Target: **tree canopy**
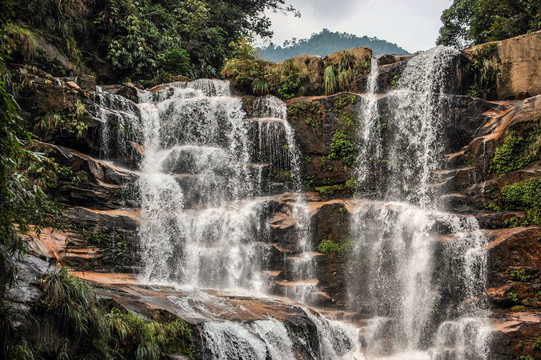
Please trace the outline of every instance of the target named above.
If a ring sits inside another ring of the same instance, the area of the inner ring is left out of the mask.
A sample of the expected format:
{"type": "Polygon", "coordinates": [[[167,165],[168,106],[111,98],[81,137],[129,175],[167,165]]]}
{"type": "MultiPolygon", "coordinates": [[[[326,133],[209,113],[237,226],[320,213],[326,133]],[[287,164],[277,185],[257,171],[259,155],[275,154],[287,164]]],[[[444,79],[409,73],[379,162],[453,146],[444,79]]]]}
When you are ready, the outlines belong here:
{"type": "Polygon", "coordinates": [[[445,9],[441,17],[443,25],[440,29],[440,35],[437,40],[437,44],[457,47],[461,48],[490,41],[495,41],[536,31],[541,29],[541,0],[455,0],[449,9],[445,9]]]}
{"type": "Polygon", "coordinates": [[[13,4],[15,17],[12,21],[28,35],[43,37],[58,48],[75,64],[76,70],[96,71],[96,67],[111,66],[113,79],[101,79],[105,81],[115,81],[128,80],[146,83],[165,81],[176,75],[195,77],[207,77],[218,76],[224,61],[234,53],[229,44],[242,37],[258,36],[265,37],[272,35],[269,18],[263,13],[265,9],[298,13],[283,0],[222,0],[216,1],[196,0],[15,0],[13,4]]]}

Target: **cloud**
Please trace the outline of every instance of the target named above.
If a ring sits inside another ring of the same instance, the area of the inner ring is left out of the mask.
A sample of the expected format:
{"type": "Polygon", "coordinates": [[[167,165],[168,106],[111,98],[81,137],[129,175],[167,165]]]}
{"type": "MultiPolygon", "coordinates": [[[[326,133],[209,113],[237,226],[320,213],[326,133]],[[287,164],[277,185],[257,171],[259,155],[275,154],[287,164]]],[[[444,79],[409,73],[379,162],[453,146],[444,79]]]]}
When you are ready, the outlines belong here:
{"type": "Polygon", "coordinates": [[[339,0],[291,0],[286,2],[291,4],[301,12],[301,18],[295,18],[292,14],[286,15],[280,13],[270,14],[275,35],[272,40],[275,44],[280,44],[285,40],[293,38],[308,38],[312,33],[317,32],[324,28],[335,31],[352,33],[361,36],[374,36],[397,44],[412,52],[419,50],[425,50],[434,46],[441,25],[440,18],[442,11],[451,5],[451,0],[361,0],[357,1],[339,0]]]}

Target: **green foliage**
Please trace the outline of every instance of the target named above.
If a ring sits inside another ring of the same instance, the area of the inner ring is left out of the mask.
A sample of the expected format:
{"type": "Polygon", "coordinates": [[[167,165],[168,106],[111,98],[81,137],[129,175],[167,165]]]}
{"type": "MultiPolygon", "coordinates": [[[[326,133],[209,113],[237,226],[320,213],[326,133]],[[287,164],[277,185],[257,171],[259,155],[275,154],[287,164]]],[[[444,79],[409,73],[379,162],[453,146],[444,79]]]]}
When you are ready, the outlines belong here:
{"type": "Polygon", "coordinates": [[[398,86],[399,76],[398,74],[395,74],[392,79],[391,82],[391,84],[392,88],[396,88],[398,86]]]}
{"type": "Polygon", "coordinates": [[[506,227],[513,228],[520,226],[521,224],[520,220],[515,216],[510,217],[512,218],[506,219],[504,220],[504,224],[506,227]]]}
{"type": "Polygon", "coordinates": [[[518,360],[535,360],[534,358],[529,355],[523,356],[525,355],[522,355],[518,357],[518,360]]]}
{"type": "Polygon", "coordinates": [[[350,252],[352,248],[352,244],[349,242],[338,243],[328,239],[323,239],[318,246],[318,252],[325,254],[335,254],[342,257],[346,255],[350,252]]]}
{"type": "Polygon", "coordinates": [[[520,302],[519,301],[518,295],[515,292],[511,291],[507,294],[508,299],[513,302],[516,303],[520,302]]]}
{"type": "Polygon", "coordinates": [[[77,139],[83,138],[86,134],[88,129],[88,121],[84,118],[85,106],[79,99],[75,105],[67,108],[63,111],[59,113],[54,112],[50,112],[38,118],[35,128],[45,139],[47,139],[54,135],[63,133],[64,131],[69,134],[76,136],[77,139]]]}
{"type": "Polygon", "coordinates": [[[338,86],[337,85],[337,80],[335,75],[335,71],[334,66],[330,65],[325,68],[324,73],[324,84],[325,94],[329,95],[335,93],[336,90],[338,86]]]}
{"type": "Polygon", "coordinates": [[[541,350],[541,338],[538,338],[535,342],[532,347],[533,350],[541,350]]]}
{"type": "MultiPolygon", "coordinates": [[[[332,198],[336,196],[351,196],[356,189],[356,182],[354,178],[349,178],[346,182],[342,184],[338,184],[323,186],[318,186],[313,189],[318,192],[323,198],[332,198]]],[[[332,166],[329,170],[330,171],[332,170],[332,166]]]]}
{"type": "MultiPolygon", "coordinates": [[[[264,37],[271,35],[269,18],[265,14],[266,9],[297,13],[295,9],[286,5],[284,0],[223,1],[213,2],[202,0],[19,0],[13,2],[14,10],[9,13],[14,19],[9,28],[13,30],[13,38],[19,45],[12,48],[24,50],[29,49],[20,45],[30,44],[28,34],[37,33],[64,53],[75,66],[77,72],[93,68],[95,58],[105,59],[113,68],[116,78],[109,81],[130,80],[146,85],[172,80],[178,75],[197,77],[217,77],[224,62],[233,53],[228,45],[240,36],[250,37],[257,35],[264,37]]],[[[39,58],[40,64],[47,65],[48,61],[39,58]]]]}
{"type": "Polygon", "coordinates": [[[523,226],[532,225],[541,225],[541,178],[531,178],[512,184],[504,186],[501,191],[502,203],[506,210],[514,210],[525,211],[526,215],[526,219],[522,223],[523,226]]]}
{"type": "Polygon", "coordinates": [[[526,282],[534,278],[535,278],[535,276],[530,274],[527,274],[524,269],[516,270],[509,269],[505,272],[509,275],[515,280],[522,282],[526,282]]]}
{"type": "Polygon", "coordinates": [[[484,208],[486,209],[484,210],[490,211],[501,212],[502,210],[500,206],[496,204],[492,203],[487,203],[489,204],[485,204],[484,208]]]}
{"type": "Polygon", "coordinates": [[[442,45],[453,46],[457,48],[464,48],[472,44],[470,29],[471,20],[474,15],[476,0],[454,0],[452,5],[442,13],[441,20],[443,24],[439,31],[440,35],[437,40],[437,45],[442,45]]]}
{"type": "Polygon", "coordinates": [[[329,65],[325,68],[323,76],[324,84],[325,94],[329,95],[339,91],[343,91],[347,90],[352,81],[361,75],[366,74],[370,68],[370,59],[357,59],[353,54],[346,50],[340,53],[340,58],[337,65],[329,65]]]}
{"type": "Polygon", "coordinates": [[[334,110],[336,115],[342,122],[342,126],[334,132],[331,141],[331,152],[328,159],[342,159],[347,166],[352,167],[356,163],[357,152],[355,144],[355,123],[352,115],[350,111],[347,107],[355,103],[356,99],[355,95],[349,94],[345,94],[334,97],[334,110]]]}
{"type": "Polygon", "coordinates": [[[498,65],[499,60],[497,57],[497,47],[495,43],[480,45],[472,51],[471,55],[472,61],[470,67],[473,73],[474,84],[469,87],[468,95],[488,99],[496,96],[494,94],[497,86],[497,77],[500,72],[500,69],[498,65]]]}
{"type": "Polygon", "coordinates": [[[460,47],[500,40],[536,31],[541,29],[541,0],[454,0],[450,8],[444,11],[441,18],[443,25],[440,30],[440,36],[437,41],[438,44],[460,47]]]}
{"type": "Polygon", "coordinates": [[[267,62],[259,58],[251,46],[247,44],[246,40],[241,38],[236,43],[232,43],[231,47],[235,49],[235,56],[230,60],[226,62],[222,70],[222,75],[227,78],[231,79],[234,86],[238,89],[245,92],[257,95],[273,94],[283,99],[288,99],[305,93],[308,87],[308,75],[299,68],[292,59],[279,64],[267,62]]]}
{"type": "Polygon", "coordinates": [[[491,166],[491,171],[495,172],[497,175],[502,176],[511,172],[522,169],[531,163],[540,159],[541,157],[541,130],[538,129],[531,132],[528,138],[525,139],[519,136],[514,132],[510,132],[506,137],[501,145],[496,148],[491,166]]]}
{"type": "Polygon", "coordinates": [[[481,96],[481,92],[478,86],[479,85],[473,84],[475,85],[471,85],[468,90],[467,93],[468,96],[473,97],[479,98],[481,96]]]}
{"type": "Polygon", "coordinates": [[[329,255],[334,254],[341,256],[346,256],[352,249],[353,245],[349,242],[338,243],[328,239],[324,239],[318,245],[317,249],[320,253],[329,255]]]}
{"type": "Polygon", "coordinates": [[[97,299],[92,287],[88,282],[69,276],[67,269],[63,268],[49,274],[42,282],[43,295],[34,315],[36,322],[28,324],[26,328],[18,332],[18,337],[11,340],[17,346],[8,347],[5,354],[10,358],[52,358],[56,359],[69,358],[102,359],[161,359],[163,353],[185,355],[193,358],[192,335],[187,323],[180,319],[169,321],[145,321],[139,316],[114,306],[109,309],[97,299]]]}
{"type": "MultiPolygon", "coordinates": [[[[17,107],[11,97],[4,89],[4,83],[0,81],[0,308],[5,294],[5,287],[12,284],[16,270],[12,262],[13,255],[21,256],[26,250],[25,243],[17,236],[32,229],[36,230],[38,234],[41,228],[47,226],[60,227],[58,210],[55,205],[45,194],[42,189],[27,179],[19,170],[22,163],[41,163],[44,159],[43,155],[25,149],[21,139],[29,139],[31,135],[21,126],[22,120],[17,113],[17,107]]],[[[0,53],[0,73],[4,72],[2,60],[0,53]]],[[[0,37],[4,33],[0,31],[0,37]]]]}
{"type": "Polygon", "coordinates": [[[288,118],[295,120],[300,119],[304,119],[306,124],[311,126],[315,129],[321,129],[322,125],[322,118],[321,105],[320,101],[315,100],[309,103],[296,103],[288,105],[288,118]]]}
{"type": "Polygon", "coordinates": [[[331,140],[331,153],[329,156],[330,159],[342,159],[347,166],[353,166],[356,160],[355,146],[353,142],[352,137],[350,132],[340,129],[335,132],[331,140]]]}
{"type": "Polygon", "coordinates": [[[92,233],[84,231],[83,235],[85,239],[88,243],[97,247],[111,252],[112,255],[118,260],[125,262],[129,260],[126,254],[127,248],[128,250],[127,244],[125,241],[125,235],[122,233],[116,233],[109,234],[101,232],[92,233]]]}

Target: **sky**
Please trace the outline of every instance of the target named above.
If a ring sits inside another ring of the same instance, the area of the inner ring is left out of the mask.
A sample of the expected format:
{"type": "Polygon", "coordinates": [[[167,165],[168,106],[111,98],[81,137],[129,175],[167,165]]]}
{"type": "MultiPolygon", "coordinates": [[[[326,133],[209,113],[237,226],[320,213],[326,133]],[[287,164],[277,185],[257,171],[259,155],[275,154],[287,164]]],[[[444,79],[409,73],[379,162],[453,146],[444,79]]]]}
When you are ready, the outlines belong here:
{"type": "Polygon", "coordinates": [[[312,33],[318,33],[324,28],[334,31],[351,33],[360,36],[376,37],[397,44],[412,53],[416,51],[429,49],[435,46],[441,24],[440,18],[443,10],[451,6],[453,0],[286,0],[286,4],[290,4],[301,12],[301,18],[296,18],[290,13],[286,14],[269,12],[266,14],[271,18],[274,35],[272,42],[278,45],[294,37],[298,39],[309,38],[312,33]]]}

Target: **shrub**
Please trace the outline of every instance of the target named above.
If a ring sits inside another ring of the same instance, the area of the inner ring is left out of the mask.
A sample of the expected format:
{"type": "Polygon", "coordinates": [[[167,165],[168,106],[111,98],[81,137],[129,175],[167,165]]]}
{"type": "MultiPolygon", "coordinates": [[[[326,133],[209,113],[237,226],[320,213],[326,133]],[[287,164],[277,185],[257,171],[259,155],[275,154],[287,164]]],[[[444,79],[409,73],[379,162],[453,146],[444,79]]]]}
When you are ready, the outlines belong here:
{"type": "Polygon", "coordinates": [[[526,220],[521,225],[541,225],[541,178],[530,178],[513,184],[504,186],[501,191],[502,203],[506,210],[517,210],[526,212],[526,220]]]}

